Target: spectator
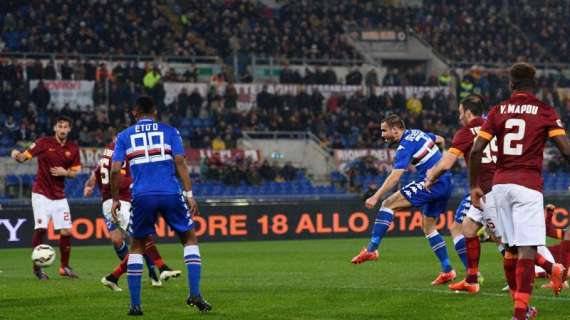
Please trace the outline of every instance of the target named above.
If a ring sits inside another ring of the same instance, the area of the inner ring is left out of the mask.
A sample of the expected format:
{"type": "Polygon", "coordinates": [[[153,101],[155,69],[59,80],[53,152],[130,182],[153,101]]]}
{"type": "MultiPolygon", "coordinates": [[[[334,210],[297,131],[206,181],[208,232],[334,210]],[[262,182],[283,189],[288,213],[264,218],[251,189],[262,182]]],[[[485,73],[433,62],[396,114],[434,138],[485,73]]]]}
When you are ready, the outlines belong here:
{"type": "Polygon", "coordinates": [[[297,170],[293,167],[292,163],[288,161],[285,165],[281,170],[281,175],[285,180],[286,181],[292,181],[296,179],[297,170]]]}
{"type": "Polygon", "coordinates": [[[378,76],[375,68],[373,68],[369,70],[366,75],[365,82],[366,86],[370,87],[371,86],[377,86],[379,85],[378,76]]]}
{"type": "Polygon", "coordinates": [[[51,98],[51,95],[49,91],[45,86],[46,85],[42,82],[44,81],[39,81],[36,87],[32,90],[31,95],[31,100],[35,105],[36,106],[38,111],[43,111],[47,110],[47,107],[50,102],[51,98]]]}
{"type": "Polygon", "coordinates": [[[346,77],[346,84],[349,85],[361,85],[362,83],[362,75],[360,71],[355,67],[354,67],[351,72],[348,73],[346,77]]]}
{"type": "Polygon", "coordinates": [[[68,61],[66,57],[64,61],[60,66],[60,71],[62,81],[63,80],[72,80],[73,74],[73,68],[70,66],[68,61]]]}
{"type": "Polygon", "coordinates": [[[423,108],[421,100],[420,100],[414,95],[411,96],[411,97],[407,99],[406,104],[406,108],[411,114],[415,116],[419,116],[422,112],[423,108]]]}
{"type": "Polygon", "coordinates": [[[218,135],[215,138],[212,142],[212,146],[211,148],[215,151],[225,150],[226,149],[226,145],[223,139],[218,135]]]}
{"type": "Polygon", "coordinates": [[[199,117],[201,109],[203,103],[203,99],[198,90],[199,89],[194,89],[192,93],[189,98],[189,105],[192,113],[192,117],[196,118],[199,117]]]}

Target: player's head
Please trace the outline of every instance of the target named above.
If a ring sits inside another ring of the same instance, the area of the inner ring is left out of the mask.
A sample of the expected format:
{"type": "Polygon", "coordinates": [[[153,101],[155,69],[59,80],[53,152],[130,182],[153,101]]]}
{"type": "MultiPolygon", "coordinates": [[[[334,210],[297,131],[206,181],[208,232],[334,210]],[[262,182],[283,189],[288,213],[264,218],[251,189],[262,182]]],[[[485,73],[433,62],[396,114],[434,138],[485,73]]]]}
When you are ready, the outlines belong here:
{"type": "Polygon", "coordinates": [[[399,141],[406,127],[404,121],[396,114],[389,114],[381,123],[381,132],[382,138],[390,143],[394,143],[399,141]]]}
{"type": "Polygon", "coordinates": [[[135,119],[139,120],[140,118],[152,116],[152,117],[156,117],[157,113],[156,106],[153,99],[149,96],[141,96],[136,99],[135,106],[132,113],[135,119]]]}
{"type": "Polygon", "coordinates": [[[535,76],[536,74],[536,69],[531,64],[525,63],[515,63],[510,70],[510,86],[512,91],[518,90],[521,91],[531,91],[535,88],[536,84],[535,76]]]}
{"type": "Polygon", "coordinates": [[[59,116],[55,119],[54,128],[55,135],[58,140],[62,141],[66,140],[71,129],[72,120],[69,117],[61,115],[62,116],[59,116]]]}
{"type": "Polygon", "coordinates": [[[459,119],[462,124],[467,125],[473,118],[480,117],[485,109],[485,102],[484,98],[480,95],[476,94],[472,94],[460,101],[459,110],[459,119]]]}

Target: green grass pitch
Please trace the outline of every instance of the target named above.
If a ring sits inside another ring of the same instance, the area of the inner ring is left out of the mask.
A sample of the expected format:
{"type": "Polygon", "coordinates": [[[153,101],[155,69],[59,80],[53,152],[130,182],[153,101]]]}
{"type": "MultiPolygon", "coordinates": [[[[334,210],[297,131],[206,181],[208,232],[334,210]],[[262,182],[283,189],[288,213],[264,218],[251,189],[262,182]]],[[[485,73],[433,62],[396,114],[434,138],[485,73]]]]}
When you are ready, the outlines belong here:
{"type": "MultiPolygon", "coordinates": [[[[208,314],[200,314],[184,305],[187,289],[181,247],[175,244],[159,245],[163,258],[171,267],[183,270],[183,278],[171,280],[161,288],[152,288],[146,272],[143,281],[143,308],[146,319],[424,319],[511,319],[511,301],[507,294],[500,291],[504,284],[501,260],[494,244],[483,244],[481,270],[485,278],[480,295],[474,296],[450,292],[445,286],[432,287],[430,283],[440,268],[425,238],[385,238],[379,261],[356,266],[348,263],[367,239],[205,243],[200,246],[203,259],[202,291],[206,299],[213,304],[214,310],[208,314]]],[[[119,281],[124,292],[114,293],[99,283],[101,277],[112,270],[118,262],[110,245],[91,247],[73,247],[71,264],[80,276],[78,280],[63,279],[56,275],[56,264],[47,270],[52,279],[42,283],[32,277],[28,249],[0,250],[0,319],[126,319],[129,300],[125,276],[119,281]]],[[[555,299],[550,290],[535,288],[532,304],[539,308],[539,319],[570,319],[570,291],[563,292],[562,296],[555,299]]],[[[459,275],[463,275],[463,269],[447,237],[448,250],[459,275]]],[[[546,281],[538,279],[537,286],[546,281]]]]}

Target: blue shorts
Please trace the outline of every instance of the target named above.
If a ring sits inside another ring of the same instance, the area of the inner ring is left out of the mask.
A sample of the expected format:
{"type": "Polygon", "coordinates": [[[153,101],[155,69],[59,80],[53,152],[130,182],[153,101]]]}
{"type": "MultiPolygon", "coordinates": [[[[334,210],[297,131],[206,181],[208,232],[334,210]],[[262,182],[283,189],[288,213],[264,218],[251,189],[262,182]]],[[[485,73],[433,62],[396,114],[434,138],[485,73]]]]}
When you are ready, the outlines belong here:
{"type": "Polygon", "coordinates": [[[132,237],[139,238],[143,238],[155,233],[155,225],[159,212],[173,231],[180,233],[186,232],[193,229],[193,223],[188,206],[184,198],[181,194],[170,194],[168,195],[149,195],[139,196],[132,199],[131,216],[131,222],[129,226],[129,232],[132,237]]]}
{"type": "Polygon", "coordinates": [[[423,179],[419,182],[414,181],[400,189],[400,193],[415,207],[419,209],[426,216],[435,218],[439,218],[440,214],[445,213],[447,207],[447,203],[451,195],[452,187],[450,175],[445,175],[440,177],[436,183],[432,185],[430,192],[425,189],[423,179]]]}
{"type": "Polygon", "coordinates": [[[456,210],[454,219],[456,223],[461,224],[463,223],[464,218],[469,210],[471,206],[471,202],[470,195],[468,192],[467,194],[465,194],[462,200],[456,210]]]}

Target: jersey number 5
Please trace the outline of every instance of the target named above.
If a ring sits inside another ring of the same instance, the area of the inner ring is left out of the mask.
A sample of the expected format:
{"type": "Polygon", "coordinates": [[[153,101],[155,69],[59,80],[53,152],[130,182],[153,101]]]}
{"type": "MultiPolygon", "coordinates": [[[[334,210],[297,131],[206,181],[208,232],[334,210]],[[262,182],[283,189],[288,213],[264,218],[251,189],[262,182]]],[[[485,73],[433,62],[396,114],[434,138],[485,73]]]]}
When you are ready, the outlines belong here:
{"type": "Polygon", "coordinates": [[[523,151],[523,147],[522,143],[516,143],[513,145],[514,142],[519,141],[523,139],[525,134],[526,124],[525,120],[521,119],[508,119],[505,123],[505,129],[512,129],[516,128],[516,131],[508,133],[504,136],[503,154],[508,155],[513,155],[518,156],[522,155],[523,151]]]}

